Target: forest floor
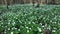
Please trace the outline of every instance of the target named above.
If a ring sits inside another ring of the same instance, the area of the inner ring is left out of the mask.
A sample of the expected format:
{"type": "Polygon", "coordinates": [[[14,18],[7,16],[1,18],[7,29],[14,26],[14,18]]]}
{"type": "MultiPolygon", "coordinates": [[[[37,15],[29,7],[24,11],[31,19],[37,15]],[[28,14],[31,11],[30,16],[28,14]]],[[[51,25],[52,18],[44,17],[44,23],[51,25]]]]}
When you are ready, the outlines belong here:
{"type": "Polygon", "coordinates": [[[60,5],[40,5],[40,7],[39,8],[35,8],[35,6],[29,5],[13,5],[9,6],[9,9],[6,8],[6,6],[0,6],[0,33],[5,32],[3,33],[9,34],[13,33],[14,34],[43,34],[43,33],[45,29],[49,29],[51,32],[51,34],[60,34],[60,5]]]}

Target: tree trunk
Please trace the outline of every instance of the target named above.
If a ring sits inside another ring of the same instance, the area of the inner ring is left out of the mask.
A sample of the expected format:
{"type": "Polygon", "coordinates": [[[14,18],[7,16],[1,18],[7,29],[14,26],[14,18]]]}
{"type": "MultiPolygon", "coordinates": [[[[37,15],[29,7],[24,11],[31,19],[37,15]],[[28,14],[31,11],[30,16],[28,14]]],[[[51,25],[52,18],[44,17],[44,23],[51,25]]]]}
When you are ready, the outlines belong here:
{"type": "Polygon", "coordinates": [[[5,1],[6,8],[9,9],[8,5],[9,5],[8,1],[7,0],[3,0],[5,1]]]}
{"type": "Polygon", "coordinates": [[[10,5],[13,4],[13,0],[10,0],[10,5]]]}
{"type": "Polygon", "coordinates": [[[36,8],[39,8],[40,2],[39,4],[39,0],[37,1],[37,5],[36,8]]]}
{"type": "Polygon", "coordinates": [[[34,7],[34,2],[35,4],[34,0],[32,0],[32,3],[34,7]]]}
{"type": "Polygon", "coordinates": [[[55,0],[52,0],[52,4],[55,4],[55,0]]]}

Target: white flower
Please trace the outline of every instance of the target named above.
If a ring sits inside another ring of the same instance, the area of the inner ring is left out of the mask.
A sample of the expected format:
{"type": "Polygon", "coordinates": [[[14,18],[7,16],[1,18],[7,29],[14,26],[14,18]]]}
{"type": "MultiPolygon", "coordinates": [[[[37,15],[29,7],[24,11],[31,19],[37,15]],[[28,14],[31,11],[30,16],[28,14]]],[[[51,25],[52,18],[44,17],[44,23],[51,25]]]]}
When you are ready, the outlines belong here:
{"type": "Polygon", "coordinates": [[[57,32],[54,30],[52,30],[52,32],[57,32]]]}
{"type": "Polygon", "coordinates": [[[42,18],[45,19],[45,18],[46,17],[42,18]]]}
{"type": "Polygon", "coordinates": [[[2,22],[1,24],[3,24],[2,22]]]}
{"type": "Polygon", "coordinates": [[[40,33],[42,31],[41,28],[37,27],[40,33]]]}
{"type": "Polygon", "coordinates": [[[42,25],[42,23],[39,24],[42,25]]]}
{"type": "Polygon", "coordinates": [[[31,23],[36,24],[34,22],[31,23]]]}
{"type": "Polygon", "coordinates": [[[58,22],[53,22],[56,24],[58,22]]]}
{"type": "Polygon", "coordinates": [[[29,28],[30,30],[32,29],[30,28],[29,28]]]}
{"type": "Polygon", "coordinates": [[[10,28],[7,29],[10,30],[10,28]]]}
{"type": "Polygon", "coordinates": [[[25,23],[26,25],[26,22],[25,23]]]}
{"type": "Polygon", "coordinates": [[[15,23],[15,22],[13,22],[12,24],[14,27],[15,23]]]}
{"type": "Polygon", "coordinates": [[[4,32],[5,34],[7,33],[5,32],[4,32]]]}
{"type": "Polygon", "coordinates": [[[31,24],[31,22],[27,23],[30,24],[31,24]]]}
{"type": "Polygon", "coordinates": [[[47,24],[44,25],[47,26],[47,24]]]}
{"type": "Polygon", "coordinates": [[[11,21],[10,19],[9,22],[11,21]]]}
{"type": "Polygon", "coordinates": [[[15,27],[13,27],[12,29],[13,31],[15,27]]]}
{"type": "Polygon", "coordinates": [[[26,31],[29,32],[29,30],[26,31]]]}
{"type": "Polygon", "coordinates": [[[27,29],[29,28],[27,27],[26,27],[27,29]]]}
{"type": "Polygon", "coordinates": [[[42,27],[44,27],[43,25],[42,27]]]}
{"type": "Polygon", "coordinates": [[[49,21],[52,22],[52,20],[49,21]]]}
{"type": "Polygon", "coordinates": [[[9,21],[8,26],[10,23],[9,21]]]}
{"type": "Polygon", "coordinates": [[[20,20],[18,21],[21,23],[22,23],[20,20]]]}
{"type": "Polygon", "coordinates": [[[17,30],[20,31],[20,29],[17,30]]]}
{"type": "Polygon", "coordinates": [[[10,33],[13,34],[13,32],[10,33]]]}
{"type": "Polygon", "coordinates": [[[17,28],[13,28],[16,30],[17,30],[17,28]]]}
{"type": "Polygon", "coordinates": [[[3,27],[3,26],[2,25],[2,27],[3,27]]]}
{"type": "Polygon", "coordinates": [[[0,26],[1,26],[1,25],[0,24],[0,26]]]}
{"type": "Polygon", "coordinates": [[[6,26],[5,26],[6,28],[8,27],[6,26]]]}
{"type": "Polygon", "coordinates": [[[58,28],[53,28],[56,30],[58,28]]]}

